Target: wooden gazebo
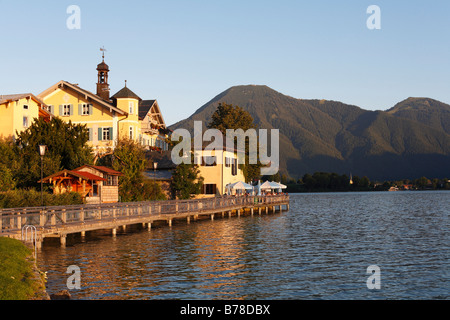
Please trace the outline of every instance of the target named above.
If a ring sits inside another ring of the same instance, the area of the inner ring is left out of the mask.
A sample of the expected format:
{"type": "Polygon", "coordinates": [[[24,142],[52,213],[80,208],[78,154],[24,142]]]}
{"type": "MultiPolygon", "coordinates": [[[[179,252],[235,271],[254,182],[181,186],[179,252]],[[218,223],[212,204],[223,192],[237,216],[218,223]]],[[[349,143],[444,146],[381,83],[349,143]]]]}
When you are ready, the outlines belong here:
{"type": "MultiPolygon", "coordinates": [[[[124,174],[106,167],[96,166],[90,166],[86,165],[73,170],[63,170],[42,179],[42,183],[49,183],[53,184],[53,194],[60,194],[68,192],[77,192],[82,196],[86,203],[93,203],[114,202],[118,202],[118,177],[124,174]]],[[[40,184],[41,180],[38,181],[40,184]]]]}

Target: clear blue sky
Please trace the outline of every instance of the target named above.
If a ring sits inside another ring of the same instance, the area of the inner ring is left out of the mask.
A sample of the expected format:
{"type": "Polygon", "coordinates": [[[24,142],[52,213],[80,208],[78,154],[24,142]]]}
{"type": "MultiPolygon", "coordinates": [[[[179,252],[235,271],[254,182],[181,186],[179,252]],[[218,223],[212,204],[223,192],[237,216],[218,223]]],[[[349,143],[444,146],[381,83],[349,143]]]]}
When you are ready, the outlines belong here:
{"type": "Polygon", "coordinates": [[[110,67],[110,82],[112,94],[121,89],[126,78],[129,88],[144,99],[157,99],[168,125],[185,118],[218,94],[232,86],[250,84],[266,85],[280,92],[297,98],[337,100],[371,110],[385,110],[407,97],[430,97],[450,104],[450,0],[416,1],[389,0],[357,1],[265,1],[261,0],[121,1],[101,0],[41,1],[0,0],[0,44],[0,94],[31,92],[37,94],[60,80],[67,80],[95,93],[96,66],[101,60],[100,46],[107,48],[105,60],[110,67]],[[66,27],[67,7],[73,4],[81,8],[81,30],[70,30],[66,27]],[[366,12],[369,5],[378,5],[381,10],[381,30],[369,30],[365,24],[369,16],[366,12]]]}

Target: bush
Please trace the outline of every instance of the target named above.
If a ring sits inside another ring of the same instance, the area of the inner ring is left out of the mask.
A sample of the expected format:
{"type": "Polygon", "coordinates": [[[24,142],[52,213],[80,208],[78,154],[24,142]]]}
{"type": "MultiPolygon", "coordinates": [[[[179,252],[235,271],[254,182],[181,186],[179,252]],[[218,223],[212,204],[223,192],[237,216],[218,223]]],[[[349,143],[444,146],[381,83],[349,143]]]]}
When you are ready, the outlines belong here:
{"type": "MultiPolygon", "coordinates": [[[[41,206],[41,192],[33,189],[27,190],[16,189],[0,193],[0,208],[7,208],[30,207],[36,207],[41,206]]],[[[52,194],[45,192],[43,194],[43,200],[45,206],[58,206],[79,204],[83,203],[81,195],[78,193],[74,192],[57,195],[52,194]]]]}

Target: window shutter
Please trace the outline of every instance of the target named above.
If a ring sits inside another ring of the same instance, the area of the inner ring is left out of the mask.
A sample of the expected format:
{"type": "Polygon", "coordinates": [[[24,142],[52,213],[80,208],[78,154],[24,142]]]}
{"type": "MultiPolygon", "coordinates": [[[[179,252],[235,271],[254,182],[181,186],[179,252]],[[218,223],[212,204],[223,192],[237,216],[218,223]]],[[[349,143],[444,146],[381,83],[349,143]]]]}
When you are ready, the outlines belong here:
{"type": "Polygon", "coordinates": [[[59,115],[62,116],[63,116],[63,105],[59,105],[59,115]]]}
{"type": "Polygon", "coordinates": [[[70,109],[69,107],[70,111],[70,116],[74,115],[73,114],[73,108],[74,110],[73,104],[70,104],[70,109]]]}
{"type": "Polygon", "coordinates": [[[92,115],[93,113],[93,105],[91,104],[89,104],[89,115],[92,115]]]}
{"type": "Polygon", "coordinates": [[[93,141],[93,129],[92,128],[88,128],[89,136],[89,141],[93,141]]]}
{"type": "Polygon", "coordinates": [[[82,108],[83,108],[82,104],[78,104],[78,115],[82,115],[82,108]]]}
{"type": "Polygon", "coordinates": [[[98,141],[102,141],[103,136],[102,135],[102,128],[98,128],[98,141]]]}
{"type": "Polygon", "coordinates": [[[113,135],[113,127],[111,127],[109,128],[110,140],[114,140],[113,135]]]}

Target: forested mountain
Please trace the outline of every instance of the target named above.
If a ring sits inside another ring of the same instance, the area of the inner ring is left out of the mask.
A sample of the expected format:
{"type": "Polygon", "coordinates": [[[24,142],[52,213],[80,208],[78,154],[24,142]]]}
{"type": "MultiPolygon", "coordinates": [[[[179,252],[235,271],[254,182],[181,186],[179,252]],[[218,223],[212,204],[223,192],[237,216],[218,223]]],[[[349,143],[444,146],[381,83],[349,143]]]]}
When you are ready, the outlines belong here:
{"type": "Polygon", "coordinates": [[[171,130],[179,128],[193,129],[193,120],[201,120],[204,125],[209,122],[219,103],[226,103],[240,106],[251,114],[259,128],[274,129],[280,129],[280,172],[296,179],[301,177],[305,174],[319,171],[368,176],[371,180],[375,180],[427,177],[450,177],[450,106],[435,100],[424,98],[408,98],[387,111],[370,111],[336,101],[298,99],[284,95],[266,86],[247,85],[233,87],[220,94],[200,108],[190,117],[171,126],[171,130]]]}

